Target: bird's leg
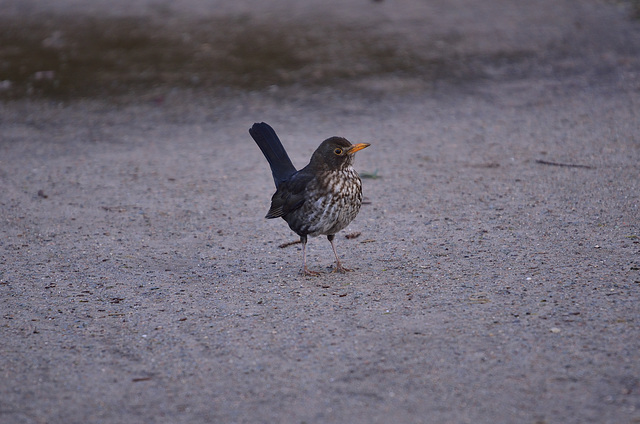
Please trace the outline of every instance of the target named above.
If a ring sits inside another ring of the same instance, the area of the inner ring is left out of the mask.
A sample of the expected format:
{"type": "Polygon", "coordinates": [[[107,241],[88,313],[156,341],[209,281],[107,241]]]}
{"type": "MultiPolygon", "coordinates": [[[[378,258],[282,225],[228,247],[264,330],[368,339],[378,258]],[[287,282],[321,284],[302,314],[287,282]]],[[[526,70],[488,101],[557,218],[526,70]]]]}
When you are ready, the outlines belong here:
{"type": "Polygon", "coordinates": [[[336,258],[336,267],[334,271],[335,272],[345,273],[346,272],[353,271],[350,269],[346,269],[348,268],[343,267],[339,259],[336,248],[334,242],[335,234],[330,234],[332,235],[327,235],[327,239],[328,239],[332,247],[334,254],[336,258]]]}
{"type": "Polygon", "coordinates": [[[314,271],[310,271],[307,267],[306,262],[306,251],[307,237],[305,234],[304,236],[300,236],[300,240],[302,244],[303,254],[303,274],[306,276],[315,276],[319,275],[319,273],[314,271]]]}

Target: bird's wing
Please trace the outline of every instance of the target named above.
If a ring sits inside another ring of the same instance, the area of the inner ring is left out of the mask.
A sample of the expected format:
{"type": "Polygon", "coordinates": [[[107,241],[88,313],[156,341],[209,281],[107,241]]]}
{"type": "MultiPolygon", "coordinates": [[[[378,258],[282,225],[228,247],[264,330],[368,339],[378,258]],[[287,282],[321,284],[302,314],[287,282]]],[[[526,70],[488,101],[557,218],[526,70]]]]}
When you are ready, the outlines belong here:
{"type": "Polygon", "coordinates": [[[313,177],[312,175],[308,175],[300,172],[298,172],[289,179],[281,183],[272,198],[271,202],[271,206],[265,218],[273,218],[282,217],[295,210],[301,207],[305,201],[306,187],[313,177]]]}

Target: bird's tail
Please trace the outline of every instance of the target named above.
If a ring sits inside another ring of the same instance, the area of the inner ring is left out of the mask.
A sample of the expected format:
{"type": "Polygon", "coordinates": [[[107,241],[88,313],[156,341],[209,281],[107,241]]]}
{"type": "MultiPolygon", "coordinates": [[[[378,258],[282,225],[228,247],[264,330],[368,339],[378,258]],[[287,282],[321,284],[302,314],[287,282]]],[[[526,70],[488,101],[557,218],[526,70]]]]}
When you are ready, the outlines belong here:
{"type": "Polygon", "coordinates": [[[270,165],[276,188],[283,181],[287,179],[297,171],[292,163],[284,147],[272,127],[263,122],[261,123],[255,123],[249,130],[250,134],[260,148],[270,165]]]}

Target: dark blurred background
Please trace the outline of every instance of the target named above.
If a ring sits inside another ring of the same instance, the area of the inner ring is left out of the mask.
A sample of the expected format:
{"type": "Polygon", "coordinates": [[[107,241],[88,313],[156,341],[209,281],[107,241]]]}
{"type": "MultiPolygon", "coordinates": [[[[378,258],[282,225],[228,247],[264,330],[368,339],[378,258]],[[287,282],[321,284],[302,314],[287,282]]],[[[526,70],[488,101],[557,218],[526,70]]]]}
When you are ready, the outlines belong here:
{"type": "Polygon", "coordinates": [[[586,72],[602,78],[628,61],[637,61],[639,43],[629,43],[624,29],[610,31],[610,18],[623,12],[631,24],[640,17],[640,1],[512,1],[508,2],[353,0],[346,2],[306,2],[302,5],[289,1],[254,2],[249,0],[232,2],[190,0],[176,1],[91,2],[57,1],[0,1],[0,98],[31,96],[74,97],[113,95],[162,87],[259,89],[284,85],[320,85],[387,75],[431,81],[461,81],[488,78],[518,78],[535,72],[549,75],[586,72]]]}

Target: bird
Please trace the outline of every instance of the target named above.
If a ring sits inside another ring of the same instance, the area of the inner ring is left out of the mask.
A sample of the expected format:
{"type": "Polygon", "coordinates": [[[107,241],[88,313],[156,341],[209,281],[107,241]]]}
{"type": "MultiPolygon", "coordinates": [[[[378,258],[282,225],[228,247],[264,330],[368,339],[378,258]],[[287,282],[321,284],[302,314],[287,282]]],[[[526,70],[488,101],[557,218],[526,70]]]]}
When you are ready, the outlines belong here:
{"type": "Polygon", "coordinates": [[[344,273],[351,270],[344,267],[339,258],[334,241],[335,235],[350,224],[359,212],[362,202],[362,181],[353,167],[354,154],[371,145],[367,143],[352,144],[345,138],[336,136],[328,138],[322,142],[312,155],[309,164],[299,170],[295,168],[274,129],[264,122],[254,123],[249,132],[269,163],[276,188],[271,200],[271,204],[265,218],[271,219],[280,217],[286,221],[290,228],[300,237],[303,253],[303,264],[302,273],[307,276],[320,274],[307,268],[306,247],[308,236],[326,235],[331,245],[336,261],[334,272],[344,273]]]}

